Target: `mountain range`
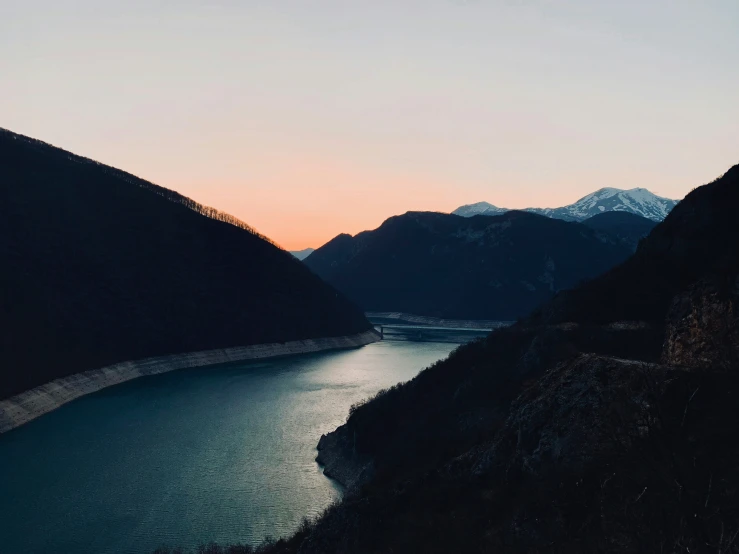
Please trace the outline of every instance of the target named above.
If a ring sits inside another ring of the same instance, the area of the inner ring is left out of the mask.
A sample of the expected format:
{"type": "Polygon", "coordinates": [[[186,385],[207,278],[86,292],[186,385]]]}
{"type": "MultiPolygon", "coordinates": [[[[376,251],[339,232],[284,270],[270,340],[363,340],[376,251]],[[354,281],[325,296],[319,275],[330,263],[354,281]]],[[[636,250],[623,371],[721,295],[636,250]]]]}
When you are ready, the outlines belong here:
{"type": "MultiPolygon", "coordinates": [[[[662,221],[675,206],[677,201],[658,196],[643,188],[636,188],[628,190],[613,188],[603,188],[585,196],[572,204],[557,208],[528,208],[524,210],[554,218],[570,221],[581,221],[601,213],[614,211],[631,213],[655,221],[662,221]]],[[[486,202],[479,202],[474,204],[464,205],[456,209],[451,213],[465,217],[477,215],[499,215],[510,210],[495,206],[486,202]]]]}
{"type": "Polygon", "coordinates": [[[606,213],[583,223],[569,222],[520,211],[511,211],[498,216],[477,216],[468,218],[435,212],[412,212],[389,218],[379,228],[356,235],[341,234],[311,254],[304,263],[318,275],[344,293],[365,311],[378,312],[396,311],[432,317],[456,319],[512,320],[525,315],[559,291],[572,287],[584,280],[594,277],[626,259],[634,250],[639,238],[647,234],[653,225],[652,221],[630,214],[620,214],[612,221],[599,221],[606,213]]]}
{"type": "Polygon", "coordinates": [[[739,164],[715,181],[694,190],[643,240],[629,260],[587,283],[561,294],[511,327],[496,330],[484,340],[465,345],[413,378],[352,407],[346,423],[320,439],[318,459],[325,472],[346,485],[345,498],[312,524],[304,525],[293,537],[276,543],[268,552],[312,554],[391,552],[550,552],[554,553],[733,552],[739,535],[739,446],[735,439],[739,421],[736,400],[739,390],[739,221],[734,214],[739,198],[739,164]]]}
{"type": "Polygon", "coordinates": [[[0,129],[0,329],[0,350],[4,359],[0,379],[0,399],[64,376],[120,362],[162,355],[237,346],[354,334],[371,328],[369,323],[353,304],[291,256],[235,218],[132,175],[10,131],[0,129]]]}

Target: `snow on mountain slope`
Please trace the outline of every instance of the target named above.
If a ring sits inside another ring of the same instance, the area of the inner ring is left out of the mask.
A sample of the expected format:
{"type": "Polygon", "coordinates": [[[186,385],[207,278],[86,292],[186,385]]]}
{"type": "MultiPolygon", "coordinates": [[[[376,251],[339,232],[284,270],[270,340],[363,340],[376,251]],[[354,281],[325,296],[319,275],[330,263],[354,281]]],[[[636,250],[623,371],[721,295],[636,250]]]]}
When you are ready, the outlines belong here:
{"type": "Polygon", "coordinates": [[[508,209],[498,207],[486,202],[480,202],[472,204],[465,205],[452,212],[452,214],[464,217],[471,217],[475,215],[499,215],[508,211],[508,209]]]}
{"type": "Polygon", "coordinates": [[[604,188],[582,198],[573,204],[554,211],[565,213],[579,220],[585,219],[603,212],[616,211],[626,211],[656,221],[662,221],[677,203],[678,201],[660,197],[643,188],[638,188],[627,190],[623,190],[612,188],[604,188]]]}
{"type": "MultiPolygon", "coordinates": [[[[603,188],[585,196],[574,203],[560,208],[528,208],[527,211],[554,218],[575,221],[580,221],[601,213],[615,211],[622,211],[632,213],[656,221],[662,221],[677,203],[677,201],[658,196],[643,188],[636,188],[628,190],[613,188],[603,188]]],[[[480,203],[462,206],[451,213],[466,217],[470,217],[478,214],[497,215],[507,210],[493,206],[485,202],[480,203]],[[488,206],[495,211],[489,210],[488,206]]]]}

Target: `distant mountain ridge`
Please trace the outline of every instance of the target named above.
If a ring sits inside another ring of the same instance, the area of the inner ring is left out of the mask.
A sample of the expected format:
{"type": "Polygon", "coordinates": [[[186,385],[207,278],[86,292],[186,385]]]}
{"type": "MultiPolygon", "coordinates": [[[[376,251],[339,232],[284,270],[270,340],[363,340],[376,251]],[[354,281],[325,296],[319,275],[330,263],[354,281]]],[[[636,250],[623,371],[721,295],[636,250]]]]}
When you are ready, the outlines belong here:
{"type": "MultiPolygon", "coordinates": [[[[637,188],[626,190],[614,188],[603,188],[581,198],[573,204],[557,208],[528,208],[524,210],[549,217],[571,221],[581,221],[601,213],[610,212],[626,212],[635,214],[654,221],[662,221],[679,201],[658,196],[643,188],[637,188]]],[[[456,209],[451,213],[465,217],[477,215],[499,215],[509,210],[484,202],[479,202],[474,204],[464,205],[456,209]]]]}
{"type": "Polygon", "coordinates": [[[501,208],[487,202],[483,201],[467,205],[464,205],[451,212],[454,215],[458,215],[464,217],[471,217],[477,215],[500,215],[509,211],[507,208],[501,208]]]}
{"type": "Polygon", "coordinates": [[[635,247],[619,238],[579,223],[563,221],[526,212],[511,211],[495,217],[483,216],[464,218],[456,215],[430,212],[412,212],[389,218],[377,229],[355,235],[341,234],[315,251],[303,262],[313,271],[345,294],[365,311],[380,312],[404,312],[417,315],[450,319],[511,320],[524,315],[562,289],[570,288],[582,280],[594,277],[626,259],[635,247]]]}
{"type": "Polygon", "coordinates": [[[296,251],[290,251],[291,254],[296,258],[301,261],[308,257],[309,255],[313,253],[315,249],[311,248],[307,248],[302,250],[296,251]]]}

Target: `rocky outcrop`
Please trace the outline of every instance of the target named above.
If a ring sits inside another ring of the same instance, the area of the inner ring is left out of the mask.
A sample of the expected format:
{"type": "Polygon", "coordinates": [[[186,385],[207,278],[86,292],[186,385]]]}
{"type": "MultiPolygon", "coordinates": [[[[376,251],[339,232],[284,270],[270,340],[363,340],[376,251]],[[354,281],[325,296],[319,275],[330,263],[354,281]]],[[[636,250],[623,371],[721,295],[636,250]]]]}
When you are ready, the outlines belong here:
{"type": "Polygon", "coordinates": [[[158,374],[180,369],[248,360],[357,347],[378,341],[380,337],[376,331],[367,331],[356,335],[303,340],[179,354],[126,362],[61,378],[7,399],[0,401],[0,433],[8,431],[45,414],[81,396],[139,377],[158,374]]]}
{"type": "Polygon", "coordinates": [[[731,367],[738,367],[739,357],[739,277],[728,285],[705,281],[695,284],[686,291],[676,296],[670,310],[663,356],[664,363],[703,369],[727,369],[731,367]]]}
{"type": "Polygon", "coordinates": [[[629,441],[644,435],[658,423],[652,404],[653,397],[660,395],[670,369],[666,366],[600,356],[584,354],[559,364],[548,372],[520,395],[511,405],[511,414],[492,447],[474,453],[471,471],[476,475],[488,474],[494,466],[540,477],[551,471],[581,471],[594,460],[610,455],[614,448],[627,449],[629,441]]]}
{"type": "Polygon", "coordinates": [[[739,366],[739,278],[723,289],[707,281],[697,284],[675,298],[666,322],[666,338],[660,363],[588,353],[567,352],[566,347],[592,350],[606,343],[635,343],[635,336],[651,333],[653,329],[643,322],[614,322],[604,326],[595,326],[586,335],[588,340],[575,340],[572,335],[579,327],[573,323],[547,326],[540,329],[521,359],[521,367],[538,371],[549,365],[540,377],[532,382],[511,404],[510,415],[494,444],[474,450],[456,462],[466,458],[474,475],[486,474],[495,466],[540,477],[549,470],[580,471],[591,461],[611,455],[613,447],[628,448],[631,440],[643,436],[660,425],[653,402],[664,393],[665,386],[685,371],[726,369],[739,366]]]}
{"type": "Polygon", "coordinates": [[[374,474],[374,464],[372,460],[357,453],[355,446],[355,437],[345,424],[334,431],[322,436],[317,446],[318,454],[315,461],[323,467],[324,475],[335,480],[345,487],[347,495],[353,495],[362,485],[370,480],[374,474]]]}

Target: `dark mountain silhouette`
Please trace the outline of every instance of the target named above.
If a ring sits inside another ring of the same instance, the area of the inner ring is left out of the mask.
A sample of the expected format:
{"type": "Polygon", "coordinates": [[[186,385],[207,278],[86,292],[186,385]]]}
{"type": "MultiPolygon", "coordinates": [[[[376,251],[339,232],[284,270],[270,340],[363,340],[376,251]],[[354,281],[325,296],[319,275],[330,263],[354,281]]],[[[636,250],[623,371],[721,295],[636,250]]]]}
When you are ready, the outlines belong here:
{"type": "Polygon", "coordinates": [[[59,377],[121,361],[159,355],[259,343],[352,334],[370,328],[360,310],[293,258],[236,219],[126,173],[23,136],[0,129],[0,329],[0,350],[3,354],[0,399],[59,377]]]}
{"type": "Polygon", "coordinates": [[[735,268],[737,256],[735,248],[739,240],[739,230],[732,205],[739,197],[739,167],[735,166],[721,178],[690,193],[690,202],[680,202],[667,219],[653,230],[630,259],[594,280],[575,290],[558,295],[552,303],[534,316],[539,321],[548,322],[577,320],[598,323],[616,320],[640,320],[658,323],[662,321],[669,305],[675,295],[706,275],[729,273],[735,268]]]}
{"type": "Polygon", "coordinates": [[[434,212],[411,212],[388,219],[376,230],[363,232],[354,237],[343,233],[318,249],[305,260],[308,267],[345,294],[366,311],[397,311],[442,318],[511,320],[526,314],[561,289],[565,289],[605,271],[628,257],[632,248],[620,240],[580,224],[562,221],[528,213],[512,211],[500,216],[477,216],[469,218],[434,212]]]}
{"type": "Polygon", "coordinates": [[[288,540],[278,542],[268,552],[332,553],[409,552],[555,552],[559,553],[626,552],[736,552],[739,533],[739,446],[735,440],[739,427],[736,399],[739,392],[739,221],[733,213],[739,199],[739,165],[719,179],[695,190],[641,243],[635,255],[606,274],[557,297],[536,314],[455,351],[414,378],[352,408],[346,424],[320,439],[319,458],[327,472],[349,487],[343,501],[288,540]]]}
{"type": "Polygon", "coordinates": [[[648,235],[657,224],[657,222],[638,215],[627,212],[605,212],[584,220],[582,223],[590,228],[610,235],[617,238],[630,247],[635,250],[640,240],[648,235]]]}

